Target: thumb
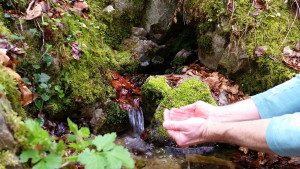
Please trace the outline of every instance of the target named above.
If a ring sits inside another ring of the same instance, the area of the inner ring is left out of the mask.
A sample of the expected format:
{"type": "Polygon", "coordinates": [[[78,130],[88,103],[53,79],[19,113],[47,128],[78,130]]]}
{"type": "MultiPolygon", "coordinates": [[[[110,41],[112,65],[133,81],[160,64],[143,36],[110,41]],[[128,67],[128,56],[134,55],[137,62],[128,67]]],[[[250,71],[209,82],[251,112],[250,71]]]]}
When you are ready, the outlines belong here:
{"type": "Polygon", "coordinates": [[[166,121],[163,123],[163,127],[168,130],[172,130],[176,131],[183,130],[184,126],[180,121],[166,121]]]}

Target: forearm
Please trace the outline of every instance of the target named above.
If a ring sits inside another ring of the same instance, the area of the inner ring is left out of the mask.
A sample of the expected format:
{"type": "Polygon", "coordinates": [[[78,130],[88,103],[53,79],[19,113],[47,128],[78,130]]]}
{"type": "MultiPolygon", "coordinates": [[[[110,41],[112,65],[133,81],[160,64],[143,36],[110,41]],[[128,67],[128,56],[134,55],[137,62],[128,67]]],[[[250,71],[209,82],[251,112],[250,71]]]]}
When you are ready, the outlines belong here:
{"type": "Polygon", "coordinates": [[[271,152],[271,151],[267,144],[266,139],[266,133],[267,127],[270,121],[269,119],[262,119],[264,120],[259,120],[239,122],[220,123],[216,122],[209,122],[208,126],[207,135],[209,141],[214,142],[220,142],[225,143],[234,144],[247,147],[255,150],[267,152],[271,152]]]}
{"type": "Polygon", "coordinates": [[[252,99],[247,99],[230,105],[217,107],[217,111],[215,112],[212,120],[222,122],[233,122],[244,121],[255,120],[260,119],[260,116],[256,106],[252,99]]]}

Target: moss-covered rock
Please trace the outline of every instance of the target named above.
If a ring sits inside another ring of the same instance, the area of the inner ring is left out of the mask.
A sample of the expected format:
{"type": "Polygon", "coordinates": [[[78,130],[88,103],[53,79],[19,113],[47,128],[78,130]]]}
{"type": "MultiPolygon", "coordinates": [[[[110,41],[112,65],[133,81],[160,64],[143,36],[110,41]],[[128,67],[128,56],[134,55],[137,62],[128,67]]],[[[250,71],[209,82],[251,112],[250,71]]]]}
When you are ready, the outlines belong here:
{"type": "Polygon", "coordinates": [[[287,67],[282,63],[279,63],[275,61],[270,58],[259,58],[259,59],[251,63],[252,64],[253,64],[251,69],[244,73],[239,75],[235,75],[234,80],[239,84],[243,91],[252,95],[262,92],[286,81],[293,77],[296,73],[292,70],[287,67]]]}
{"type": "Polygon", "coordinates": [[[198,28],[198,35],[199,57],[200,61],[208,67],[216,69],[218,66],[224,68],[226,72],[231,74],[242,70],[246,70],[246,74],[241,74],[238,80],[247,92],[256,93],[271,87],[292,77],[293,73],[282,64],[282,51],[285,46],[292,46],[298,42],[300,38],[300,21],[296,19],[293,11],[295,4],[291,3],[283,3],[279,1],[264,1],[266,8],[258,12],[254,5],[250,1],[238,0],[234,1],[234,11],[229,11],[225,2],[217,1],[189,0],[186,4],[187,19],[195,21],[199,23],[198,28]],[[263,46],[267,48],[265,55],[266,57],[256,60],[253,55],[256,47],[263,46]],[[223,38],[222,43],[216,40],[223,38]],[[221,49],[219,53],[214,50],[221,49]]]}
{"type": "Polygon", "coordinates": [[[145,115],[148,120],[152,115],[153,119],[152,123],[154,131],[155,132],[151,132],[152,138],[157,141],[161,141],[167,138],[166,133],[162,126],[163,120],[163,115],[164,109],[168,109],[185,106],[186,105],[191,104],[197,101],[201,100],[212,104],[216,104],[215,100],[212,98],[209,87],[198,78],[185,76],[179,81],[177,86],[173,87],[170,86],[166,77],[164,76],[150,76],[142,87],[142,104],[145,115]]]}
{"type": "Polygon", "coordinates": [[[1,64],[0,66],[0,88],[2,88],[3,92],[6,93],[8,99],[12,104],[13,109],[17,112],[23,115],[25,114],[24,110],[21,105],[21,94],[19,90],[18,89],[16,80],[14,79],[8,74],[3,70],[3,66],[1,64]]]}

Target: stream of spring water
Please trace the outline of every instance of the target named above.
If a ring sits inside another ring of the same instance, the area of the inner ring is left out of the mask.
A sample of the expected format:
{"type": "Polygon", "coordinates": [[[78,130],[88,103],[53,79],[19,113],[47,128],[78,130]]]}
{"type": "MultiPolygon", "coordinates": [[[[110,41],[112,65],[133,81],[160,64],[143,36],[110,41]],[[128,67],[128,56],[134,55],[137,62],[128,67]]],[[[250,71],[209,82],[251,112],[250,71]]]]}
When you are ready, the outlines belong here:
{"type": "Polygon", "coordinates": [[[187,169],[190,169],[190,165],[189,156],[189,148],[187,146],[186,151],[186,155],[185,155],[187,163],[187,169]]]}
{"type": "Polygon", "coordinates": [[[139,136],[144,130],[144,119],[143,112],[141,108],[131,108],[128,110],[129,116],[130,125],[131,125],[133,130],[133,134],[139,136]]]}

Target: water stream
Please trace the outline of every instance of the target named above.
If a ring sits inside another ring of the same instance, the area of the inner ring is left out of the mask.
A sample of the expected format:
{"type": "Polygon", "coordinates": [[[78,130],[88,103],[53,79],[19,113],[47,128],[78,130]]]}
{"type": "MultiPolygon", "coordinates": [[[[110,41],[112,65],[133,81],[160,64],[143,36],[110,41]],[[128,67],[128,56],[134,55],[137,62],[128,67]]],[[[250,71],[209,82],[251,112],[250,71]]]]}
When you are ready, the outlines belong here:
{"type": "Polygon", "coordinates": [[[144,119],[143,112],[141,108],[130,108],[128,111],[130,124],[132,128],[133,132],[133,135],[140,136],[144,130],[144,119]]]}

